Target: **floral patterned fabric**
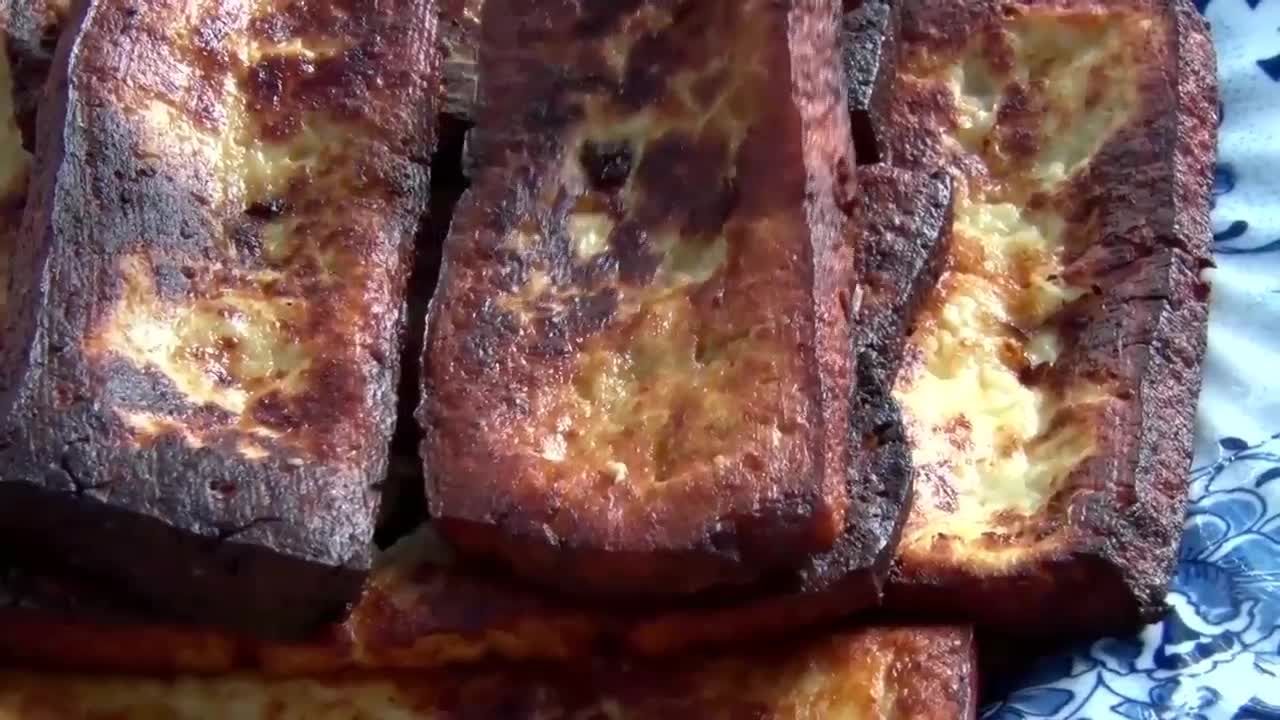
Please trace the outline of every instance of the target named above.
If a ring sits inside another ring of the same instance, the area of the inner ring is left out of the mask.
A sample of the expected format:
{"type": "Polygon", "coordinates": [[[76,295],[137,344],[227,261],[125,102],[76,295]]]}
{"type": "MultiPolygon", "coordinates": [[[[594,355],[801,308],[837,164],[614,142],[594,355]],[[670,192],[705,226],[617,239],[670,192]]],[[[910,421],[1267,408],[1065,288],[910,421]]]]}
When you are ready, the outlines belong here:
{"type": "Polygon", "coordinates": [[[1209,349],[1198,417],[1196,461],[1190,479],[1193,500],[1170,597],[1171,614],[1134,636],[1101,640],[1040,663],[1004,700],[983,709],[982,718],[1000,720],[1129,718],[1135,720],[1280,720],[1280,0],[1196,0],[1211,24],[1217,50],[1223,107],[1214,190],[1214,242],[1218,268],[1214,270],[1209,349]]]}

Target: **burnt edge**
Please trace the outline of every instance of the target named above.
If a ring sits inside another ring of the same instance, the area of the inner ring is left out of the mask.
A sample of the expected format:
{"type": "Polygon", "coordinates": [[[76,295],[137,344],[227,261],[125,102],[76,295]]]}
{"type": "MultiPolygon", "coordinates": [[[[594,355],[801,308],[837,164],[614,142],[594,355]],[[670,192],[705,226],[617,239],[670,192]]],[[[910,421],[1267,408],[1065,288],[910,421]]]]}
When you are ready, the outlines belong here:
{"type": "MultiPolygon", "coordinates": [[[[1166,67],[1150,67],[1146,90],[1164,85],[1168,91],[1144,95],[1145,109],[1106,143],[1074,188],[1091,188],[1081,207],[1104,207],[1099,244],[1070,262],[1065,272],[1090,281],[1096,293],[1066,311],[1063,364],[1079,375],[1103,379],[1119,386],[1118,399],[1097,422],[1132,429],[1107,434],[1102,450],[1071,473],[1069,486],[1085,490],[1050,500],[1066,544],[995,577],[984,577],[959,564],[943,560],[921,567],[895,566],[886,591],[886,606],[909,616],[962,619],[1006,635],[1061,637],[1122,632],[1159,619],[1167,609],[1163,600],[1175,565],[1187,500],[1187,472],[1191,461],[1195,409],[1206,342],[1209,288],[1200,273],[1211,266],[1208,214],[1218,112],[1215,58],[1206,21],[1187,0],[1166,3],[1130,0],[1126,4],[1154,11],[1171,28],[1166,67]]],[[[927,1],[911,5],[903,28],[909,41],[955,45],[988,8],[984,5],[948,10],[927,1]],[[931,16],[948,29],[920,31],[916,25],[931,16]]],[[[917,127],[907,130],[899,147],[916,162],[932,156],[917,127]]],[[[1072,7],[1066,0],[1026,3],[1026,7],[1072,7]]]]}
{"type": "MultiPolygon", "coordinates": [[[[189,204],[195,194],[122,150],[135,142],[131,127],[91,97],[96,84],[80,90],[72,78],[105,62],[146,48],[139,10],[132,3],[94,0],[81,3],[55,56],[48,96],[43,100],[31,194],[15,262],[5,373],[9,383],[0,405],[4,418],[0,446],[0,531],[31,552],[46,553],[88,574],[100,574],[145,601],[147,609],[272,637],[296,636],[341,617],[360,593],[370,560],[376,500],[370,493],[386,469],[386,448],[376,448],[358,460],[360,470],[348,477],[347,499],[333,495],[333,467],[296,467],[281,456],[268,463],[251,463],[211,449],[193,451],[171,436],[138,451],[121,447],[103,382],[110,384],[115,397],[150,396],[168,408],[174,401],[141,372],[107,379],[97,377],[76,346],[90,324],[94,305],[108,306],[118,292],[85,278],[85,267],[98,268],[100,278],[115,275],[113,263],[131,228],[122,216],[96,229],[112,235],[89,244],[58,239],[86,231],[85,222],[59,200],[60,196],[118,195],[123,205],[143,197],[161,209],[133,229],[150,237],[162,232],[170,245],[199,253],[201,212],[189,204]],[[232,509],[200,506],[217,478],[255,482],[271,499],[266,503],[248,500],[249,492],[239,493],[232,509]],[[84,178],[61,172],[64,159],[76,158],[91,170],[84,178]],[[141,486],[187,484],[148,500],[141,486]],[[79,276],[62,270],[74,245],[79,276]],[[157,476],[156,467],[175,468],[172,474],[157,476]],[[286,477],[290,487],[270,489],[286,477]]],[[[347,79],[371,70],[381,52],[418,53],[410,41],[435,34],[434,7],[423,0],[407,0],[401,11],[419,18],[413,38],[405,38],[403,22],[387,28],[388,15],[364,16],[350,30],[371,33],[361,40],[380,44],[378,54],[352,56],[347,79]]],[[[425,202],[425,155],[434,141],[431,124],[414,121],[408,135],[398,139],[406,156],[381,158],[378,170],[403,203],[425,202]]],[[[376,404],[377,430],[389,438],[394,416],[398,330],[392,330],[364,402],[376,404]]],[[[388,255],[390,282],[403,282],[412,228],[388,255]]],[[[439,58],[430,52],[403,65],[411,71],[434,76],[439,58]]],[[[324,18],[278,17],[284,25],[254,29],[269,35],[324,18]]],[[[373,86],[348,83],[343,89],[361,92],[373,86]]],[[[387,315],[402,322],[403,303],[387,315]]],[[[385,109],[389,98],[364,99],[385,109]]],[[[436,97],[418,98],[432,106],[436,97]]]]}

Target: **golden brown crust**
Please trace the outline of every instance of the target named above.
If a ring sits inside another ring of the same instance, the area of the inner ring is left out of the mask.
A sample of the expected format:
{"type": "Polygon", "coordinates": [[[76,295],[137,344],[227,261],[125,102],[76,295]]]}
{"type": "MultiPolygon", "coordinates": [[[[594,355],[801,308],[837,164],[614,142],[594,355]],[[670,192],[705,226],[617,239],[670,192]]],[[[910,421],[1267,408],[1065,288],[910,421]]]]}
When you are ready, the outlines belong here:
{"type": "MultiPolygon", "coordinates": [[[[789,643],[779,650],[688,659],[659,666],[610,660],[589,661],[566,668],[552,665],[538,669],[485,667],[446,673],[355,672],[304,679],[252,674],[202,678],[150,679],[143,677],[80,676],[8,671],[0,674],[0,713],[18,720],[109,712],[131,717],[157,715],[182,718],[226,717],[233,702],[238,718],[314,717],[318,710],[358,718],[402,717],[519,718],[662,718],[789,719],[833,717],[927,720],[969,720],[976,700],[973,638],[970,630],[941,626],[861,629],[836,633],[826,638],[789,643]]],[[[126,638],[134,645],[149,638],[144,634],[126,638]]]]}
{"type": "Polygon", "coordinates": [[[1180,535],[1201,357],[1204,351],[1207,289],[1199,274],[1208,264],[1208,205],[1216,122],[1214,59],[1204,22],[1187,2],[918,2],[904,17],[904,59],[891,118],[894,159],[909,166],[948,167],[961,183],[956,250],[916,338],[916,365],[901,377],[897,393],[916,415],[917,496],[886,601],[895,608],[972,619],[1022,634],[1071,634],[1129,627],[1159,612],[1180,535]],[[988,413],[980,402],[949,420],[929,415],[929,407],[945,403],[946,375],[986,361],[979,353],[943,351],[968,326],[981,328],[981,312],[1002,313],[1007,328],[982,337],[999,357],[982,371],[1013,378],[1006,408],[1025,402],[1023,415],[988,413]],[[981,429],[997,437],[994,454],[977,455],[981,429]],[[1002,299],[984,306],[975,287],[1002,299]],[[1027,469],[1014,471],[1010,458],[1023,458],[1027,469]]]}
{"type": "Polygon", "coordinates": [[[282,633],[336,614],[355,597],[370,558],[372,529],[392,424],[408,251],[426,196],[426,160],[433,145],[437,78],[434,5],[426,0],[403,0],[372,11],[348,4],[211,3],[192,10],[182,2],[86,2],[55,69],[56,88],[42,108],[34,187],[19,246],[8,346],[12,392],[4,401],[0,526],[29,543],[126,582],[156,603],[196,617],[282,633]]]}
{"type": "Polygon", "coordinates": [[[837,170],[852,164],[848,125],[835,56],[837,8],[833,2],[625,4],[578,15],[568,7],[491,0],[485,3],[480,65],[484,105],[469,141],[476,183],[457,209],[431,317],[424,363],[423,446],[432,514],[450,539],[469,551],[496,556],[530,579],[573,592],[669,595],[749,582],[831,547],[844,519],[848,322],[841,309],[850,284],[837,170]]]}

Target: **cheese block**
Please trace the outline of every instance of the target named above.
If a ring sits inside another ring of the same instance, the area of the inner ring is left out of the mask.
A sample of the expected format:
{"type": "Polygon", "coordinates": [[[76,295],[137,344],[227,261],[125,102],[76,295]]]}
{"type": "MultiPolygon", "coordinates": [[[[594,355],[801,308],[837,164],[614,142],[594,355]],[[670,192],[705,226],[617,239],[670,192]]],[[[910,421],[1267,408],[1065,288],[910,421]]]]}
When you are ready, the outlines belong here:
{"type": "Polygon", "coordinates": [[[894,160],[908,167],[949,169],[957,181],[954,244],[942,279],[922,313],[894,393],[906,412],[916,471],[916,496],[904,533],[887,602],[895,608],[974,619],[1010,632],[1068,634],[1128,627],[1159,612],[1180,536],[1206,322],[1209,199],[1216,123],[1214,58],[1206,26],[1189,2],[1073,0],[1030,2],[924,0],[908,7],[894,99],[885,123],[894,160]]]}
{"type": "Polygon", "coordinates": [[[818,717],[888,720],[966,720],[973,717],[976,694],[972,638],[969,630],[949,627],[901,627],[847,631],[771,651],[696,658],[662,666],[601,660],[568,668],[490,668],[436,674],[372,673],[293,678],[245,674],[213,677],[183,676],[162,678],[39,674],[11,671],[0,672],[0,720],[31,720],[113,717],[159,717],[194,720],[234,717],[240,720],[339,718],[346,720],[489,718],[544,720],[593,718],[650,719],[799,720],[818,717]]]}
{"type": "Polygon", "coordinates": [[[0,403],[0,535],[108,581],[150,605],[198,621],[287,636],[336,617],[357,597],[371,558],[373,529],[392,431],[408,259],[419,216],[424,210],[439,88],[435,6],[425,0],[398,0],[372,8],[354,1],[319,5],[255,0],[228,2],[95,0],[83,4],[58,53],[53,81],[40,113],[31,196],[16,247],[4,370],[12,385],[0,403]]]}
{"type": "Polygon", "coordinates": [[[848,484],[850,258],[843,238],[854,158],[837,55],[838,9],[836,2],[673,2],[550,8],[529,0],[486,0],[481,17],[478,75],[481,103],[468,142],[474,183],[455,213],[429,321],[423,363],[422,444],[430,512],[448,539],[473,556],[493,557],[525,578],[579,595],[675,596],[752,582],[793,568],[834,545],[850,508],[848,484]]]}

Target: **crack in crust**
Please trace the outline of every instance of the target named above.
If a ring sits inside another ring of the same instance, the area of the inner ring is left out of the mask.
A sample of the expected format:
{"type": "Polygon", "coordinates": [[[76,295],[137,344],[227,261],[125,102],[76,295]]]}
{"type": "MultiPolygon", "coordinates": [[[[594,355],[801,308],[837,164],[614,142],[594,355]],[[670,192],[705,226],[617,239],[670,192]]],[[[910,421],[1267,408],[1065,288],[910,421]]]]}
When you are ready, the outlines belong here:
{"type": "Polygon", "coordinates": [[[1159,611],[1180,533],[1194,407],[1205,340],[1207,288],[1199,274],[1208,264],[1208,204],[1216,122],[1214,60],[1204,22],[1189,4],[1135,1],[1107,5],[1071,0],[1020,3],[990,1],[961,4],[927,1],[913,4],[904,20],[904,54],[889,124],[895,161],[911,167],[948,167],[958,182],[955,250],[913,340],[913,359],[895,389],[911,417],[918,490],[886,601],[897,608],[977,619],[1016,633],[1075,633],[1127,628],[1159,611]]]}

